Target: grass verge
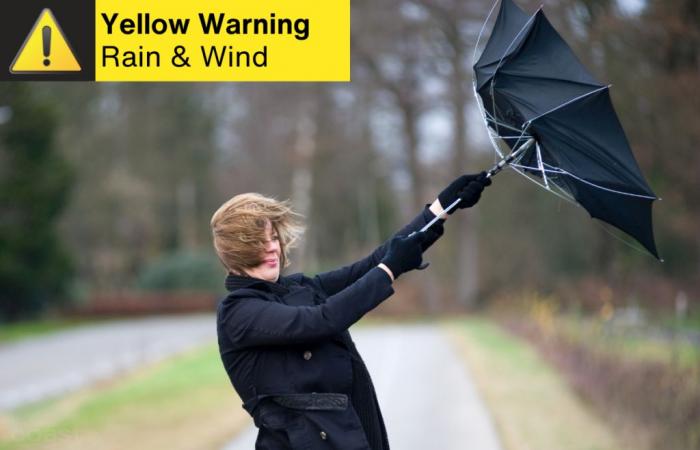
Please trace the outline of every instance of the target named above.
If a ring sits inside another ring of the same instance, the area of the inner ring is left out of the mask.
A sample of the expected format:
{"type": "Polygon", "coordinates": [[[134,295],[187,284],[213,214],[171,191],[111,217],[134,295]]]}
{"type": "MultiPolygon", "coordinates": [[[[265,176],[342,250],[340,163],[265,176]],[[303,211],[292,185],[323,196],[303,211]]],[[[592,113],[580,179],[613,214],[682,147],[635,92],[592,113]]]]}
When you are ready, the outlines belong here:
{"type": "Polygon", "coordinates": [[[631,341],[623,336],[607,336],[603,333],[591,335],[590,339],[582,339],[580,333],[571,334],[558,325],[545,327],[540,322],[521,317],[501,320],[508,330],[526,340],[539,349],[540,354],[562,374],[577,393],[603,417],[616,427],[618,435],[624,436],[626,442],[634,442],[634,450],[655,449],[700,449],[700,367],[692,353],[683,352],[681,346],[666,342],[660,344],[661,348],[646,338],[631,341]],[[669,348],[668,355],[658,349],[669,348]]]}
{"type": "Polygon", "coordinates": [[[56,319],[46,319],[13,323],[6,323],[0,324],[0,345],[16,341],[30,337],[38,336],[79,326],[93,324],[97,321],[96,320],[82,319],[72,319],[58,318],[56,319]]]}
{"type": "Polygon", "coordinates": [[[540,322],[536,316],[535,321],[541,329],[545,328],[548,333],[584,345],[592,350],[611,357],[637,361],[641,363],[656,363],[679,368],[691,368],[700,366],[700,349],[695,343],[674,337],[672,332],[662,335],[646,329],[630,330],[620,326],[591,318],[574,317],[561,314],[553,318],[554,325],[550,327],[542,327],[540,322]]]}
{"type": "Polygon", "coordinates": [[[448,322],[447,329],[454,343],[466,362],[481,394],[491,414],[505,450],[610,450],[622,448],[611,430],[580,401],[563,380],[538,354],[529,344],[511,335],[489,320],[476,318],[448,322]]]}
{"type": "Polygon", "coordinates": [[[120,449],[141,450],[217,449],[249,423],[248,417],[241,408],[241,403],[233,391],[222,367],[216,346],[211,345],[178,356],[128,375],[62,398],[22,408],[0,418],[0,450],[70,450],[88,449],[93,450],[120,449]]]}

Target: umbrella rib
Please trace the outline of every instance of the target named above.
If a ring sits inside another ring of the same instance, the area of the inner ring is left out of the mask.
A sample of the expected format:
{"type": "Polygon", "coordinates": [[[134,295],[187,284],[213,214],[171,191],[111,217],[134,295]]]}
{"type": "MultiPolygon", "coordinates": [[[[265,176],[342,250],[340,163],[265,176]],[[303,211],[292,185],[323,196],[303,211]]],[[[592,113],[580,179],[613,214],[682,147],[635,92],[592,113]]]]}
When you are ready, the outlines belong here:
{"type": "Polygon", "coordinates": [[[589,185],[599,189],[618,194],[647,199],[653,200],[657,200],[657,197],[631,193],[617,190],[598,185],[594,183],[577,176],[569,172],[564,169],[557,167],[544,163],[546,165],[560,171],[559,173],[570,176],[575,179],[589,185]]]}
{"type": "Polygon", "coordinates": [[[516,132],[520,132],[521,130],[507,124],[498,120],[489,114],[489,117],[487,117],[487,121],[489,121],[498,127],[502,127],[516,132]]]}
{"type": "MultiPolygon", "coordinates": [[[[563,83],[567,83],[576,85],[589,86],[599,88],[606,87],[599,84],[601,83],[594,83],[582,81],[575,80],[554,76],[542,76],[538,75],[536,76],[526,75],[520,74],[516,72],[510,72],[506,69],[503,71],[499,71],[500,74],[504,74],[511,78],[523,79],[530,80],[537,80],[554,81],[563,83]]],[[[606,86],[610,87],[611,85],[606,86]]]]}
{"type": "Polygon", "coordinates": [[[474,77],[472,81],[473,93],[477,101],[477,105],[479,108],[485,126],[487,130],[487,134],[492,147],[498,156],[502,158],[503,155],[495,141],[491,129],[488,124],[487,114],[489,115],[482,103],[482,100],[477,93],[476,86],[476,78],[474,77]]]}
{"type": "MultiPolygon", "coordinates": [[[[562,187],[556,183],[553,182],[552,185],[560,191],[560,198],[566,198],[572,203],[580,207],[579,203],[577,202],[573,196],[573,194],[566,190],[562,187]]],[[[557,194],[557,191],[551,190],[550,192],[557,194]]]]}
{"type": "Polygon", "coordinates": [[[547,187],[541,183],[536,179],[528,175],[522,171],[517,168],[525,166],[513,165],[511,163],[510,167],[517,173],[525,178],[529,181],[550,192],[554,195],[560,198],[577,206],[580,206],[571,195],[571,194],[561,189],[562,188],[555,184],[552,184],[562,191],[557,193],[557,191],[547,187]]]}
{"type": "MultiPolygon", "coordinates": [[[[493,113],[494,119],[498,118],[497,117],[497,111],[495,102],[495,98],[493,86],[494,86],[494,81],[492,77],[489,87],[491,96],[493,113]]],[[[496,122],[496,133],[500,135],[500,132],[498,128],[498,122],[496,122]]]]}
{"type": "MultiPolygon", "coordinates": [[[[512,139],[516,139],[511,148],[511,153],[505,159],[501,152],[497,150],[497,152],[503,159],[497,166],[499,168],[496,173],[501,170],[501,164],[505,162],[505,165],[520,161],[524,155],[524,152],[530,147],[518,148],[521,141],[526,139],[531,140],[535,140],[529,135],[525,133],[529,130],[529,125],[521,130],[513,129],[516,131],[520,131],[520,135],[518,137],[512,136],[508,138],[512,139]],[[509,158],[514,158],[510,161],[508,161],[509,158]]],[[[496,133],[488,133],[491,135],[505,140],[504,137],[499,135],[496,129],[496,133]]],[[[497,125],[499,123],[494,121],[497,125]]]]}
{"type": "Polygon", "coordinates": [[[548,190],[549,188],[549,183],[547,177],[546,172],[544,169],[541,153],[540,147],[539,143],[536,143],[536,151],[538,164],[539,168],[541,171],[544,182],[548,190]]]}
{"type": "Polygon", "coordinates": [[[505,140],[514,140],[518,141],[522,139],[528,139],[532,137],[531,135],[513,136],[507,136],[495,135],[495,137],[505,140]]]}
{"type": "Polygon", "coordinates": [[[494,118],[486,111],[487,115],[490,116],[486,119],[499,126],[516,132],[521,132],[522,130],[509,125],[505,123],[501,122],[494,118]]]}
{"type": "MultiPolygon", "coordinates": [[[[499,126],[509,129],[516,132],[521,132],[520,137],[518,137],[514,145],[517,146],[517,145],[523,137],[530,137],[529,135],[525,135],[525,133],[529,127],[529,124],[524,124],[522,128],[518,129],[512,126],[498,120],[496,116],[497,110],[497,106],[495,103],[495,97],[493,94],[493,79],[490,84],[491,92],[492,106],[494,113],[493,115],[484,109],[483,112],[488,116],[485,121],[491,120],[496,126],[495,132],[497,137],[502,138],[500,133],[499,126]]],[[[487,125],[488,128],[488,122],[487,125]]]]}
{"type": "Polygon", "coordinates": [[[564,169],[543,162],[543,168],[516,164],[510,164],[515,168],[536,171],[540,171],[569,176],[577,180],[596,188],[618,194],[653,200],[657,200],[657,197],[631,193],[617,190],[605,187],[579,177],[564,169]]]}
{"type": "Polygon", "coordinates": [[[488,22],[499,0],[495,0],[493,4],[489,13],[483,23],[476,42],[474,49],[472,61],[472,65],[476,65],[476,55],[479,44],[482,36],[485,30],[486,25],[488,22]]]}
{"type": "Polygon", "coordinates": [[[609,89],[611,85],[607,85],[591,91],[571,99],[553,108],[548,111],[528,120],[525,124],[529,124],[538,119],[542,117],[560,109],[576,101],[586,97],[594,94],[603,90],[609,89]]]}
{"type": "MultiPolygon", "coordinates": [[[[616,234],[611,231],[604,221],[598,218],[598,220],[593,222],[599,226],[609,235],[623,244],[636,251],[643,254],[648,254],[643,247],[636,245],[634,240],[625,239],[621,236],[616,234]]],[[[665,262],[663,258],[659,258],[660,262],[665,262]]],[[[618,228],[619,231],[625,232],[618,228]]],[[[613,225],[610,226],[617,228],[613,225]]]]}
{"type": "Polygon", "coordinates": [[[492,77],[491,81],[493,84],[493,79],[498,71],[505,57],[508,53],[511,48],[516,41],[523,32],[529,25],[540,11],[543,8],[540,6],[535,13],[533,13],[516,35],[511,42],[504,52],[500,59],[498,64],[494,70],[494,74],[492,77]]]}
{"type": "MultiPolygon", "coordinates": [[[[550,184],[544,185],[534,178],[528,175],[520,169],[525,169],[537,172],[538,168],[517,164],[512,164],[514,170],[528,180],[545,189],[560,198],[579,207],[580,205],[571,194],[571,193],[565,190],[554,181],[550,184]],[[559,190],[559,191],[552,189],[552,186],[559,190]]],[[[544,168],[544,171],[552,173],[565,175],[564,171],[544,168]]]]}
{"type": "Polygon", "coordinates": [[[549,168],[541,167],[543,168],[525,165],[517,164],[512,164],[516,167],[520,169],[524,169],[533,171],[537,172],[538,171],[542,171],[551,173],[556,174],[561,174],[566,175],[568,173],[558,168],[552,166],[546,163],[543,163],[543,166],[549,166],[549,168]]]}
{"type": "MultiPolygon", "coordinates": [[[[525,134],[527,131],[529,127],[526,127],[522,129],[520,134],[517,138],[513,144],[513,149],[511,152],[511,154],[519,147],[520,143],[524,139],[526,135],[525,134]]],[[[517,156],[513,162],[518,162],[523,156],[525,152],[523,151],[524,152],[517,156]]]]}

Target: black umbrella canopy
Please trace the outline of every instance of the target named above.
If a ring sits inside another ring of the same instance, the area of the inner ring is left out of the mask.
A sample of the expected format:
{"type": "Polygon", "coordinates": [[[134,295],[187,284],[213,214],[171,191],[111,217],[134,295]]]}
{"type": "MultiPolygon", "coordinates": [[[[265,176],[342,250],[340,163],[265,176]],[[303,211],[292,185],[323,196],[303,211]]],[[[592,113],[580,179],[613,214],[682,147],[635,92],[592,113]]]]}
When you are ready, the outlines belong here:
{"type": "Polygon", "coordinates": [[[609,87],[596,80],[586,69],[540,10],[530,17],[510,0],[502,0],[494,28],[482,54],[474,66],[476,91],[479,95],[490,131],[513,149],[532,136],[537,142],[512,164],[515,169],[540,178],[544,187],[558,189],[581,205],[594,217],[613,225],[632,236],[658,259],[658,254],[653,235],[651,206],[656,197],[642,175],[614,109],[609,94],[609,87]]]}

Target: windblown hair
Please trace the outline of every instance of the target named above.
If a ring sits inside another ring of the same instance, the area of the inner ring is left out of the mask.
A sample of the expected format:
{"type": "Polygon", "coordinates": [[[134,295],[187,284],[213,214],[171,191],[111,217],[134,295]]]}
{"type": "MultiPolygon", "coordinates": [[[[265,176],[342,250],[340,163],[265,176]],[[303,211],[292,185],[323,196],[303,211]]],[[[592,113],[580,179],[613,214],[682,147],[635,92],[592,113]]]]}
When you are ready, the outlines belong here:
{"type": "Polygon", "coordinates": [[[229,272],[242,273],[243,269],[247,269],[255,267],[262,263],[266,237],[265,232],[266,223],[269,221],[279,237],[281,251],[280,260],[280,267],[287,267],[289,263],[288,253],[295,245],[303,232],[303,228],[300,221],[301,216],[292,210],[289,201],[281,201],[255,193],[246,193],[235,196],[223,204],[214,214],[211,220],[214,247],[219,258],[224,266],[229,272]]]}

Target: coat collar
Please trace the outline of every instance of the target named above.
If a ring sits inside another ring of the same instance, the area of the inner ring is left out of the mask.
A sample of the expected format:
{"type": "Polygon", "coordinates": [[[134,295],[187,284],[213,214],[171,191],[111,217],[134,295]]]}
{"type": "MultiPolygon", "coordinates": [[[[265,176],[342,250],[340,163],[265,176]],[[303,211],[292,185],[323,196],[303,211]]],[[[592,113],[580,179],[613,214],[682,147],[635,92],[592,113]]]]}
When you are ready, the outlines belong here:
{"type": "Polygon", "coordinates": [[[238,289],[249,288],[262,290],[277,294],[286,294],[289,292],[288,283],[285,277],[280,276],[277,282],[271,282],[256,278],[246,276],[242,276],[229,273],[226,278],[225,283],[226,289],[231,292],[238,289]]]}

